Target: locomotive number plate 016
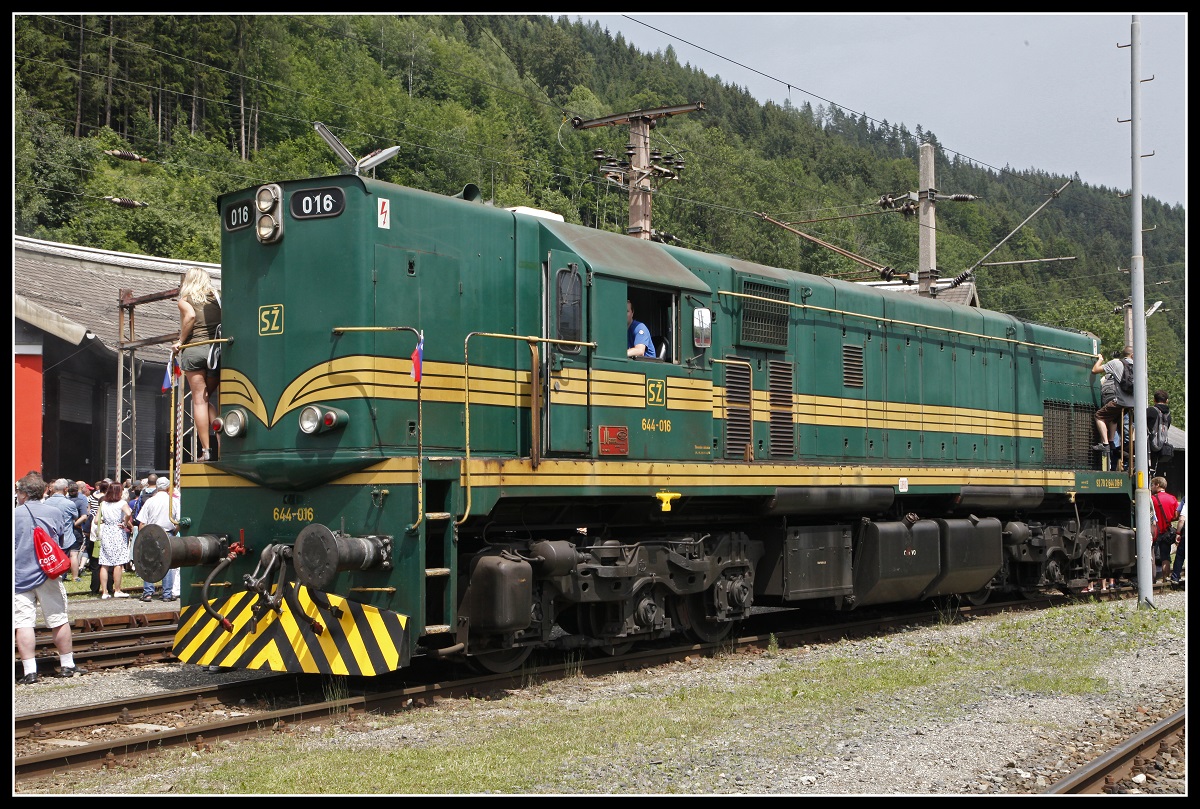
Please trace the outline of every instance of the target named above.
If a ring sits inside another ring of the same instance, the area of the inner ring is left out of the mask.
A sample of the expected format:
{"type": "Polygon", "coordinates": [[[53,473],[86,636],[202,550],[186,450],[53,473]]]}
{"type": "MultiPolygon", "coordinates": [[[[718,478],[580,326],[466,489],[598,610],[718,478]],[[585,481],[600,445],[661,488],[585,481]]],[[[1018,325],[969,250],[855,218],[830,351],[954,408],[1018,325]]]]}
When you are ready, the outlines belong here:
{"type": "Polygon", "coordinates": [[[290,207],[293,218],[300,219],[306,219],[326,217],[335,217],[341,214],[345,208],[345,195],[343,189],[334,187],[295,191],[291,197],[290,207]]]}
{"type": "Polygon", "coordinates": [[[223,219],[223,223],[227,231],[234,231],[245,228],[250,226],[252,222],[252,202],[248,200],[236,203],[227,207],[224,213],[223,219]]]}

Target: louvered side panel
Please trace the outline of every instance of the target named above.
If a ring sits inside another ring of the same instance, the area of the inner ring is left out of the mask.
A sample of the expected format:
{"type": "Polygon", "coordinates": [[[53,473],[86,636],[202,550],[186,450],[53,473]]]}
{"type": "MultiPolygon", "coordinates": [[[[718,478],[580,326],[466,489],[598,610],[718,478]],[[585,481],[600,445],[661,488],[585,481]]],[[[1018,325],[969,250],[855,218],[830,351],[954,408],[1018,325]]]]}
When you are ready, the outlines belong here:
{"type": "Polygon", "coordinates": [[[770,408],[769,434],[770,440],[769,455],[774,458],[790,458],[795,456],[795,431],[793,413],[793,392],[794,366],[791,362],[772,361],[768,363],[770,408]]]}

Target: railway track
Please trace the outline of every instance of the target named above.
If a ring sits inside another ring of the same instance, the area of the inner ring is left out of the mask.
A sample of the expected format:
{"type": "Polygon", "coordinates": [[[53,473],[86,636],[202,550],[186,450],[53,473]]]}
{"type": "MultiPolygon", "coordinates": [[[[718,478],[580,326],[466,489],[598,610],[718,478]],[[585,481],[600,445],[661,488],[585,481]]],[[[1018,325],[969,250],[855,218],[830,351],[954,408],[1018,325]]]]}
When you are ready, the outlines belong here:
{"type": "MultiPolygon", "coordinates": [[[[782,648],[835,641],[946,619],[946,612],[938,610],[874,616],[857,621],[827,620],[797,629],[787,610],[763,613],[746,623],[744,635],[718,643],[661,645],[612,656],[599,656],[581,660],[559,654],[534,656],[522,669],[507,673],[445,678],[445,668],[416,666],[396,677],[342,678],[339,685],[327,679],[282,674],[223,686],[207,686],[16,717],[14,741],[16,781],[20,782],[90,766],[134,766],[141,755],[171,747],[192,746],[201,749],[210,743],[262,733],[287,732],[307,722],[354,718],[357,713],[401,711],[456,697],[482,697],[508,689],[526,687],[531,680],[546,681],[583,675],[594,676],[617,670],[645,669],[694,656],[765,647],[775,643],[782,648]],[[330,698],[328,691],[357,691],[330,698]]],[[[1044,608],[1054,599],[960,608],[962,619],[997,611],[1044,608]]]]}
{"type": "Polygon", "coordinates": [[[1114,794],[1147,793],[1146,784],[1151,780],[1182,779],[1186,777],[1186,710],[1180,710],[1127,740],[1052,786],[1045,794],[1114,794]]]}
{"type": "MultiPolygon", "coordinates": [[[[649,668],[690,657],[778,645],[783,648],[855,638],[944,620],[965,620],[997,612],[1039,609],[1069,601],[1071,597],[1055,595],[1038,599],[961,607],[949,614],[946,609],[872,615],[856,621],[828,620],[797,628],[789,610],[763,612],[744,624],[742,636],[718,643],[651,646],[620,655],[580,659],[549,654],[533,655],[522,669],[503,674],[446,677],[446,668],[418,664],[405,672],[377,678],[319,678],[277,674],[220,686],[211,685],[104,703],[17,716],[14,727],[15,779],[24,782],[86,767],[134,767],[141,756],[173,747],[190,746],[199,750],[215,742],[261,734],[293,731],[306,723],[348,720],[367,712],[390,713],[425,706],[447,698],[482,697],[541,681],[649,668]]],[[[151,627],[82,632],[82,636],[106,637],[118,645],[122,633],[150,631],[151,627]]],[[[1136,597],[1136,590],[1107,595],[1111,599],[1136,597]]],[[[158,630],[172,634],[175,626],[164,623],[158,630]]]]}
{"type": "MultiPolygon", "coordinates": [[[[175,660],[172,647],[179,616],[178,611],[166,611],[157,613],[138,613],[77,619],[72,622],[72,637],[75,662],[89,671],[97,671],[109,668],[148,665],[175,660]]],[[[39,672],[43,677],[58,669],[59,657],[49,630],[40,629],[36,632],[35,653],[39,672]]],[[[15,677],[19,678],[22,673],[21,663],[14,649],[15,677]]]]}

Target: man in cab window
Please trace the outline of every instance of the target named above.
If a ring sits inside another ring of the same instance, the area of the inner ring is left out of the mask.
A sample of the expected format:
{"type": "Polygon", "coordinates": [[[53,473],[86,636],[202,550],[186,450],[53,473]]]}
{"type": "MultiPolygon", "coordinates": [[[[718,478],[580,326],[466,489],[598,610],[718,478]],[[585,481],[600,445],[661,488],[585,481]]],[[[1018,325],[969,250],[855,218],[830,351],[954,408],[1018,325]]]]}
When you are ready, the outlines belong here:
{"type": "Polygon", "coordinates": [[[631,301],[627,300],[627,336],[628,340],[627,357],[633,357],[656,358],[656,353],[649,330],[644,324],[634,319],[634,311],[631,301]]]}

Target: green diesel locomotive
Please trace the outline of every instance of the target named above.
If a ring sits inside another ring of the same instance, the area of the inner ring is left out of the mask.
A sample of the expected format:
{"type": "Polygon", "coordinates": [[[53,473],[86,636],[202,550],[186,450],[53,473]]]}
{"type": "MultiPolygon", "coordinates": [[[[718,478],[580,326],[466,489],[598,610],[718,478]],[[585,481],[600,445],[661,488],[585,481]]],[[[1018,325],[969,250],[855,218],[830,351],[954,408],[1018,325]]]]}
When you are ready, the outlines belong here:
{"type": "Polygon", "coordinates": [[[610,653],[679,632],[701,641],[719,641],[757,605],[850,609],[891,602],[1082,589],[1093,579],[1132,570],[1131,481],[1125,473],[1096,471],[1090,448],[1099,392],[1091,372],[1095,338],[986,311],[567,224],[550,214],[485,205],[474,185],[451,198],[353,174],[261,185],[222,197],[223,350],[217,460],[182,465],[180,536],[150,531],[139,541],[136,564],[150,578],[183,567],[183,609],[174,652],[184,662],[253,669],[371,676],[402,668],[418,656],[467,661],[497,672],[519,667],[535,647],[575,647],[610,653]],[[627,357],[629,304],[653,338],[654,359],[627,357]]]}

